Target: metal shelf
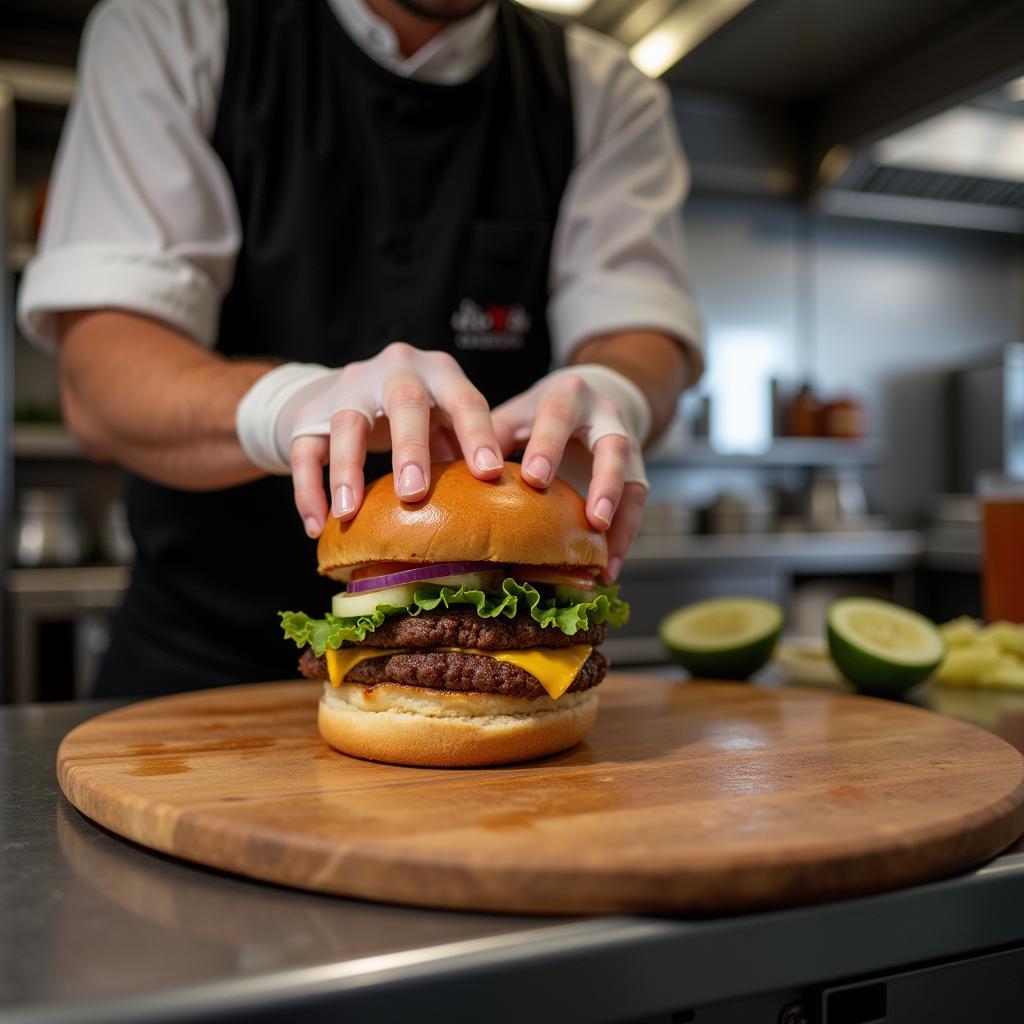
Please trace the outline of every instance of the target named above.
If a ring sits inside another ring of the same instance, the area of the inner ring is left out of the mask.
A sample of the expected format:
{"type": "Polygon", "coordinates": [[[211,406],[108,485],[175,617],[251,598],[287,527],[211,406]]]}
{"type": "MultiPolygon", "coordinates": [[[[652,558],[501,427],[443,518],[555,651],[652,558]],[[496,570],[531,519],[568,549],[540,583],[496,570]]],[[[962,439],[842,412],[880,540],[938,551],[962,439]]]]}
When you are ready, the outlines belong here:
{"type": "Polygon", "coordinates": [[[67,107],[74,93],[76,77],[75,69],[49,64],[8,60],[1,60],[0,65],[0,80],[10,86],[17,101],[60,107],[67,107]]]}
{"type": "Polygon", "coordinates": [[[10,593],[24,599],[61,595],[85,607],[114,607],[129,583],[130,568],[126,566],[96,565],[68,567],[13,568],[8,570],[5,576],[6,586],[10,593]]]}
{"type": "Polygon", "coordinates": [[[918,530],[851,529],[825,532],[711,535],[639,536],[627,556],[623,572],[624,580],[639,574],[707,573],[719,569],[776,567],[792,573],[854,573],[903,571],[917,565],[925,550],[924,538],[918,530]]]}
{"type": "Polygon", "coordinates": [[[62,424],[15,424],[13,431],[11,450],[14,458],[55,459],[84,458],[84,454],[77,442],[62,424]]]}
{"type": "Polygon", "coordinates": [[[776,438],[766,451],[749,453],[719,452],[706,439],[696,439],[661,447],[650,455],[648,462],[651,467],[699,466],[711,468],[808,467],[856,466],[877,465],[885,462],[889,448],[884,440],[877,438],[846,440],[830,438],[776,438]]]}

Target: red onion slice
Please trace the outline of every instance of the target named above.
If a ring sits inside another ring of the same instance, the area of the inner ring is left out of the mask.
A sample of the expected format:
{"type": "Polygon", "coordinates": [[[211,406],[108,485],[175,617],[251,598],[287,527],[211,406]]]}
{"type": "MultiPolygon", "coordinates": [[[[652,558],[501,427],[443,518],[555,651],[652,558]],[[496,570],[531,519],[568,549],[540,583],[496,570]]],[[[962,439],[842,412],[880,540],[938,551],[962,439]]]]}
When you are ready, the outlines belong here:
{"type": "Polygon", "coordinates": [[[416,582],[437,579],[443,577],[483,571],[493,571],[499,568],[498,563],[484,562],[453,562],[420,566],[395,573],[352,581],[347,584],[346,593],[358,593],[416,582]]]}

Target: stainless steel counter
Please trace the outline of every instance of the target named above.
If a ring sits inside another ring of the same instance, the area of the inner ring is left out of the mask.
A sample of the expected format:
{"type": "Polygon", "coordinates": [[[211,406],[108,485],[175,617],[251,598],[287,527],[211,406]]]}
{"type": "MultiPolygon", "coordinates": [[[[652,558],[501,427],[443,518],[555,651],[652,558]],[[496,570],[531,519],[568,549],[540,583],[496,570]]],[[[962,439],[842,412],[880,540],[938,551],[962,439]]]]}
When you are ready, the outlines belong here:
{"type": "Polygon", "coordinates": [[[874,529],[827,532],[676,536],[640,536],[630,550],[625,571],[685,571],[703,573],[711,569],[738,567],[746,569],[770,567],[791,573],[844,573],[899,572],[914,567],[924,550],[922,534],[913,530],[874,529]]]}
{"type": "MultiPolygon", "coordinates": [[[[1024,946],[1024,849],[1018,847],[986,867],[940,883],[851,902],[716,920],[609,918],[589,920],[533,919],[406,909],[296,892],[230,877],[151,854],[92,825],[66,804],[55,783],[52,764],[59,739],[72,725],[109,705],[79,703],[0,709],[0,1023],[141,1024],[159,1021],[389,1020],[518,1022],[679,1021],[777,1021],[781,1006],[800,999],[808,1009],[826,1003],[825,982],[873,975],[998,947],[1024,946]]],[[[1024,696],[955,692],[950,707],[1024,743],[1024,696]]],[[[989,1016],[951,1019],[1009,1020],[987,1003],[989,1016]]],[[[1007,965],[1006,955],[970,964],[1007,965]]],[[[1013,992],[988,986],[1000,998],[1016,998],[1013,992]]]]}

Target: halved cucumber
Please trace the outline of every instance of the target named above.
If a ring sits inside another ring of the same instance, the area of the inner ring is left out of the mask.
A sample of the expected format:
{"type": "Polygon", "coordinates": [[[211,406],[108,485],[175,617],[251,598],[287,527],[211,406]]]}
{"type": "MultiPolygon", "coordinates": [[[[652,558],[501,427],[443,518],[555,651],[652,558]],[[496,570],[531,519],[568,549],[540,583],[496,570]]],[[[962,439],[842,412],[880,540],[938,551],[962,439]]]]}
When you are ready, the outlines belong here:
{"type": "Polygon", "coordinates": [[[746,679],[765,664],[770,658],[780,635],[783,619],[781,608],[773,602],[758,598],[737,597],[704,600],[677,609],[664,618],[659,625],[659,635],[674,660],[696,676],[719,679],[746,679]]]}
{"type": "Polygon", "coordinates": [[[884,695],[898,694],[921,682],[935,671],[943,659],[946,648],[941,632],[931,621],[917,613],[882,600],[867,598],[848,598],[835,601],[828,611],[827,632],[830,652],[838,668],[847,679],[863,692],[884,695]]]}

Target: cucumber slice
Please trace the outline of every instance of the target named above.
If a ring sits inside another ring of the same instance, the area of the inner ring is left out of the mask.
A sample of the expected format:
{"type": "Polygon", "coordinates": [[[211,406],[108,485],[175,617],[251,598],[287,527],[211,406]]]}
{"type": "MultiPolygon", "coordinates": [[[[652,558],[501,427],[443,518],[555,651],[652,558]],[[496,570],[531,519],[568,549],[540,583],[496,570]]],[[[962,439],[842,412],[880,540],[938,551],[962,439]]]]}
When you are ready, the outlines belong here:
{"type": "Polygon", "coordinates": [[[676,609],[663,619],[659,626],[659,636],[674,660],[696,676],[718,679],[746,679],[770,660],[781,631],[783,618],[781,608],[773,602],[758,598],[736,597],[704,600],[676,609]]]}
{"type": "Polygon", "coordinates": [[[773,663],[784,672],[788,680],[797,683],[826,686],[842,689],[846,687],[830,656],[824,640],[800,640],[793,639],[779,643],[774,653],[773,663]]]}
{"type": "Polygon", "coordinates": [[[332,597],[332,614],[342,617],[371,615],[378,605],[404,606],[410,604],[416,591],[424,587],[449,587],[456,589],[463,587],[476,590],[494,589],[501,574],[493,573],[453,575],[357,593],[341,592],[332,597]]]}
{"type": "Polygon", "coordinates": [[[378,605],[405,606],[412,602],[415,593],[422,583],[412,583],[394,587],[354,594],[342,593],[335,594],[332,599],[332,614],[341,617],[348,617],[366,615],[372,615],[378,605]]]}
{"type": "Polygon", "coordinates": [[[565,584],[559,584],[554,587],[554,594],[556,601],[562,604],[572,604],[590,602],[595,599],[597,592],[595,588],[587,589],[579,587],[575,587],[565,584]]]}
{"type": "Polygon", "coordinates": [[[866,598],[847,598],[835,602],[828,611],[827,632],[830,652],[841,673],[861,691],[878,695],[896,695],[918,684],[934,672],[943,659],[946,649],[941,632],[930,620],[912,611],[882,600],[866,598]]]}
{"type": "Polygon", "coordinates": [[[454,589],[461,587],[474,590],[491,590],[496,588],[502,577],[499,573],[484,572],[434,577],[418,581],[414,586],[420,586],[425,584],[450,587],[454,589]]]}

